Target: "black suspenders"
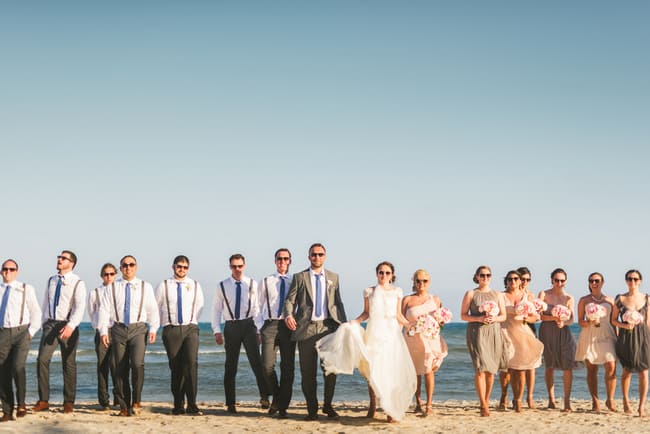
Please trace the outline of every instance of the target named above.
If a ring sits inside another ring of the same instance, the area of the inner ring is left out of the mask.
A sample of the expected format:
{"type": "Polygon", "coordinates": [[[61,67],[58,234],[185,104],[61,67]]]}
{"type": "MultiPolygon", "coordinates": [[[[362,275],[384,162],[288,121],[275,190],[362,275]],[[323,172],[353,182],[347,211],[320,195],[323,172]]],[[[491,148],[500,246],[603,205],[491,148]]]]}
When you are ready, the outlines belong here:
{"type": "MultiPolygon", "coordinates": [[[[224,285],[224,281],[220,281],[220,287],[222,292],[223,298],[226,304],[226,306],[230,315],[231,320],[236,320],[235,316],[232,311],[227,297],[226,297],[224,285]]],[[[252,289],[253,279],[252,281],[252,277],[249,282],[248,297],[248,306],[246,316],[248,318],[250,311],[251,307],[252,289]]]]}

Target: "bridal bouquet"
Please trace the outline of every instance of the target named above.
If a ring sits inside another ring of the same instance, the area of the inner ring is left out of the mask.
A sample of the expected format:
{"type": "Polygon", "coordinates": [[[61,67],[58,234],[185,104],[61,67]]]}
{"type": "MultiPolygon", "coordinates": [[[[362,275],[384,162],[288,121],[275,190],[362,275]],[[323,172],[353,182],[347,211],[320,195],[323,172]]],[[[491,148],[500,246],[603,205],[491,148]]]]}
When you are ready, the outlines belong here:
{"type": "Polygon", "coordinates": [[[551,311],[551,315],[554,317],[558,318],[562,321],[568,321],[571,317],[572,312],[569,308],[563,305],[559,304],[556,304],[551,311]]]}
{"type": "Polygon", "coordinates": [[[434,318],[439,324],[441,331],[444,325],[452,321],[453,316],[451,311],[447,307],[443,307],[432,312],[434,318]]]}
{"type": "Polygon", "coordinates": [[[548,307],[547,303],[546,303],[542,300],[538,298],[537,298],[533,300],[533,304],[535,305],[535,309],[539,312],[545,311],[548,307]]]}
{"type": "Polygon", "coordinates": [[[515,313],[518,315],[523,317],[523,323],[526,324],[526,317],[535,314],[537,311],[536,307],[534,303],[527,300],[523,300],[515,306],[515,313]]]}
{"type": "MultiPolygon", "coordinates": [[[[635,326],[641,323],[644,319],[643,315],[638,312],[639,311],[633,310],[626,310],[622,317],[623,321],[633,325],[635,326]]],[[[631,333],[635,330],[633,328],[632,330],[628,330],[629,333],[631,333]]]]}
{"type": "Polygon", "coordinates": [[[607,309],[603,306],[599,304],[595,303],[590,303],[585,306],[585,314],[588,320],[596,322],[595,326],[600,328],[600,319],[605,317],[607,314],[607,309]]]}
{"type": "Polygon", "coordinates": [[[440,331],[440,327],[437,321],[430,314],[424,314],[417,317],[415,325],[410,326],[408,333],[409,336],[413,336],[418,333],[422,335],[427,338],[434,338],[438,336],[440,331]]]}
{"type": "Polygon", "coordinates": [[[483,312],[487,316],[497,316],[499,313],[499,306],[497,302],[492,300],[489,300],[482,303],[479,308],[479,312],[483,312]]]}

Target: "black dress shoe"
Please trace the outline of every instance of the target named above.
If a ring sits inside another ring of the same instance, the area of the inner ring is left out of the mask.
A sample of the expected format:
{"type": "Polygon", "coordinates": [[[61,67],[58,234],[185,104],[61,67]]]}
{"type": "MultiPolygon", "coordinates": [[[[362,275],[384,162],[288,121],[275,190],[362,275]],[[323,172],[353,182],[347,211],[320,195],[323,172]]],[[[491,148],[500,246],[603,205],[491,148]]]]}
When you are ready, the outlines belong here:
{"type": "Polygon", "coordinates": [[[278,410],[277,420],[278,419],[288,419],[288,415],[286,410],[278,410]]]}
{"type": "Polygon", "coordinates": [[[316,414],[309,414],[304,417],[305,422],[306,421],[317,421],[318,419],[318,415],[316,414]]]}
{"type": "Polygon", "coordinates": [[[339,415],[338,414],[331,406],[327,406],[322,408],[322,412],[327,415],[328,419],[338,420],[339,419],[339,415]]]}
{"type": "Polygon", "coordinates": [[[181,415],[185,414],[185,409],[181,407],[180,408],[176,407],[178,408],[173,408],[171,414],[174,415],[181,415]]]}
{"type": "Polygon", "coordinates": [[[198,416],[203,415],[203,412],[196,406],[188,406],[186,410],[186,414],[191,415],[198,416]]]}
{"type": "Polygon", "coordinates": [[[232,414],[236,414],[237,412],[235,405],[228,405],[226,411],[228,413],[232,414]]]}

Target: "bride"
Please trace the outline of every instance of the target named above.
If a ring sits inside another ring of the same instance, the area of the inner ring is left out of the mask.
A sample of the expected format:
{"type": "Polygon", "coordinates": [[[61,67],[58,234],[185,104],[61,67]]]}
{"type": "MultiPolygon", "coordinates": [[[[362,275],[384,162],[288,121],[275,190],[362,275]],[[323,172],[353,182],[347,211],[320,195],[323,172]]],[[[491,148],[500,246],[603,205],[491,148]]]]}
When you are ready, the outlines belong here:
{"type": "Polygon", "coordinates": [[[411,403],[416,387],[416,373],[401,331],[402,327],[409,324],[401,312],[402,289],[391,284],[395,281],[394,266],[385,260],[376,267],[377,285],[364,289],[364,311],[354,320],[342,325],[336,332],[321,339],[316,345],[326,372],[352,374],[355,366],[368,382],[370,405],[367,416],[373,418],[378,404],[387,415],[389,422],[401,419],[411,403]],[[368,319],[365,331],[361,328],[360,323],[368,319]]]}

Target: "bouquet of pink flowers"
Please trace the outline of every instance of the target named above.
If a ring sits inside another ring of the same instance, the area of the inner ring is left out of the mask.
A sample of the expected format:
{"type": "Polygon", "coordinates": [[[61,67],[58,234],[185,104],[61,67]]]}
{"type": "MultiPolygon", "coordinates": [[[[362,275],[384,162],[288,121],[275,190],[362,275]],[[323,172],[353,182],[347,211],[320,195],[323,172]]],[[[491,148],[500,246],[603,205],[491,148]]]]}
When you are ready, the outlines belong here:
{"type": "Polygon", "coordinates": [[[486,314],[484,315],[491,316],[497,316],[499,313],[499,306],[497,302],[492,300],[490,300],[483,302],[479,307],[479,312],[482,312],[486,314]]]}
{"type": "Polygon", "coordinates": [[[438,323],[441,329],[443,328],[445,324],[450,323],[453,317],[452,313],[448,308],[444,307],[441,308],[436,310],[432,312],[434,318],[438,323]]]}
{"type": "Polygon", "coordinates": [[[409,336],[413,336],[418,333],[422,334],[425,338],[434,338],[439,335],[440,327],[438,323],[430,314],[424,314],[417,317],[416,323],[409,328],[408,333],[409,336]]]}
{"type": "Polygon", "coordinates": [[[541,312],[546,310],[548,307],[547,303],[542,300],[538,298],[537,298],[533,300],[533,303],[537,312],[541,312]]]}
{"type": "Polygon", "coordinates": [[[603,306],[599,304],[595,303],[590,303],[585,306],[585,314],[588,320],[596,322],[595,326],[600,328],[600,319],[605,317],[607,314],[607,309],[603,306]]]}
{"type": "Polygon", "coordinates": [[[572,311],[567,307],[563,305],[559,304],[555,305],[551,311],[551,315],[554,317],[558,318],[562,321],[568,321],[571,317],[572,311]]]}
{"type": "Polygon", "coordinates": [[[523,317],[523,323],[526,324],[526,318],[530,315],[534,315],[537,311],[535,305],[531,302],[527,300],[523,300],[515,306],[515,313],[518,315],[523,317]]]}
{"type": "MultiPolygon", "coordinates": [[[[644,318],[642,314],[635,310],[626,310],[622,317],[623,321],[626,322],[635,326],[643,322],[644,318]]],[[[628,330],[629,333],[631,333],[635,330],[631,329],[633,330],[628,330]]]]}

